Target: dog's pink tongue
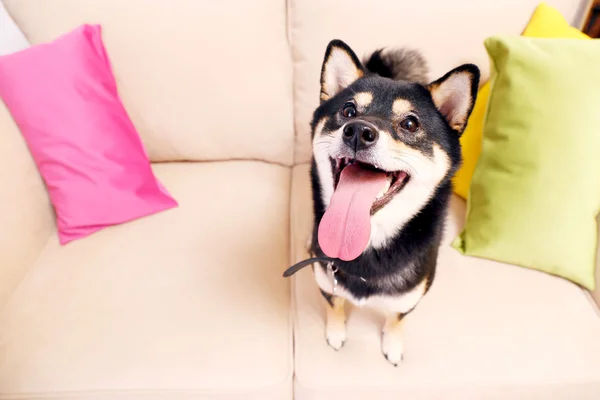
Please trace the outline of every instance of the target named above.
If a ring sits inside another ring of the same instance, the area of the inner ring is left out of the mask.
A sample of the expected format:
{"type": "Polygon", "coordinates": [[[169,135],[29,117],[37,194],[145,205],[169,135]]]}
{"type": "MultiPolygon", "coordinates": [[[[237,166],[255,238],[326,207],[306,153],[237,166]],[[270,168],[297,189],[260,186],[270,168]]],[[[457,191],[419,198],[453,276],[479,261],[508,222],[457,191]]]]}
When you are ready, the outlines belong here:
{"type": "Polygon", "coordinates": [[[353,163],[342,170],[339,182],[328,207],[320,223],[318,233],[318,241],[321,248],[327,256],[347,261],[357,258],[367,247],[370,236],[370,211],[378,193],[382,190],[386,182],[387,177],[385,173],[364,169],[353,163]]]}

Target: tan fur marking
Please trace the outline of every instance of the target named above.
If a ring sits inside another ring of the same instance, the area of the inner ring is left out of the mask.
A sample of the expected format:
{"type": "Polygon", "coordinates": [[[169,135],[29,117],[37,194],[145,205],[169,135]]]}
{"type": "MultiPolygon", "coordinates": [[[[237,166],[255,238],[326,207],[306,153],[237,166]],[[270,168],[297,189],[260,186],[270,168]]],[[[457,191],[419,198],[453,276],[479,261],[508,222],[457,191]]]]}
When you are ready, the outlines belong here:
{"type": "Polygon", "coordinates": [[[373,99],[373,94],[369,92],[359,92],[361,93],[356,94],[354,98],[359,108],[364,109],[369,106],[373,99]]]}
{"type": "Polygon", "coordinates": [[[467,122],[467,121],[466,117],[465,119],[460,119],[456,120],[450,125],[452,129],[453,129],[460,132],[461,131],[462,131],[467,122]]]}
{"type": "Polygon", "coordinates": [[[399,117],[405,114],[413,109],[413,107],[411,103],[407,100],[406,99],[398,98],[393,102],[392,109],[393,113],[398,117],[399,117]]]}
{"type": "Polygon", "coordinates": [[[450,161],[447,154],[436,144],[433,145],[433,159],[431,159],[419,151],[412,148],[400,141],[394,140],[389,142],[389,146],[396,150],[408,155],[414,159],[422,160],[424,162],[433,162],[436,166],[439,173],[435,175],[439,177],[439,179],[436,184],[445,176],[450,167],[450,161]]]}
{"type": "Polygon", "coordinates": [[[322,134],[324,127],[328,120],[328,117],[322,117],[317,124],[315,128],[315,137],[316,137],[322,134]]]}
{"type": "Polygon", "coordinates": [[[332,322],[336,323],[340,323],[344,324],[346,316],[345,315],[345,299],[341,297],[337,296],[332,296],[332,300],[333,306],[331,306],[327,301],[327,317],[328,323],[332,322]]]}
{"type": "Polygon", "coordinates": [[[385,325],[383,329],[383,334],[381,348],[384,355],[389,362],[396,366],[403,360],[403,347],[401,331],[402,332],[403,319],[394,313],[395,314],[388,314],[386,318],[385,325]]]}
{"type": "Polygon", "coordinates": [[[413,156],[419,159],[427,159],[426,155],[425,155],[419,151],[412,148],[408,146],[404,143],[402,141],[396,140],[390,140],[388,145],[393,149],[396,151],[401,151],[406,154],[413,156]]]}
{"type": "Polygon", "coordinates": [[[327,322],[326,331],[327,343],[336,350],[339,350],[343,345],[346,339],[346,317],[344,305],[345,305],[345,299],[338,296],[332,296],[332,300],[333,306],[326,301],[326,324],[327,322]]]}
{"type": "Polygon", "coordinates": [[[403,322],[403,318],[399,317],[399,315],[395,313],[391,313],[386,316],[385,324],[383,330],[386,334],[390,333],[394,335],[400,335],[403,322]]]}

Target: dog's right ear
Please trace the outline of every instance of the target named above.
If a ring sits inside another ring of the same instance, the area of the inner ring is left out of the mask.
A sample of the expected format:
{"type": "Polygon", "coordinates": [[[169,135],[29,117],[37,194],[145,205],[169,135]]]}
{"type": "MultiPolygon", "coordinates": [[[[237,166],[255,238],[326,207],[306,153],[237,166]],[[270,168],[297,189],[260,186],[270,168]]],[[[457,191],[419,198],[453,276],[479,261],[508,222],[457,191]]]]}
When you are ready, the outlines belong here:
{"type": "Polygon", "coordinates": [[[321,103],[333,97],[342,90],[364,75],[364,68],[356,55],[349,46],[340,40],[332,40],[327,47],[321,71],[321,88],[320,97],[321,103]]]}
{"type": "Polygon", "coordinates": [[[463,133],[477,97],[480,74],[479,68],[473,64],[465,64],[452,70],[442,77],[427,86],[431,94],[433,102],[444,117],[452,129],[457,132],[459,136],[463,133]]]}

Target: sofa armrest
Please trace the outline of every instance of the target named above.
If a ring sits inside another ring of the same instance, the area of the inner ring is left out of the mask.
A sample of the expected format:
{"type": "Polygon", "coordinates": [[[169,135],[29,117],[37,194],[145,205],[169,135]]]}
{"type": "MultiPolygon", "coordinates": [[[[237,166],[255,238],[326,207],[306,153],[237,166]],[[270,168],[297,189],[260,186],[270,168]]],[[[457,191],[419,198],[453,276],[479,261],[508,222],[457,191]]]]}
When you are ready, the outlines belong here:
{"type": "Polygon", "coordinates": [[[26,144],[4,103],[0,100],[0,252],[0,310],[37,259],[55,229],[54,219],[51,206],[44,183],[30,154],[26,144]]]}

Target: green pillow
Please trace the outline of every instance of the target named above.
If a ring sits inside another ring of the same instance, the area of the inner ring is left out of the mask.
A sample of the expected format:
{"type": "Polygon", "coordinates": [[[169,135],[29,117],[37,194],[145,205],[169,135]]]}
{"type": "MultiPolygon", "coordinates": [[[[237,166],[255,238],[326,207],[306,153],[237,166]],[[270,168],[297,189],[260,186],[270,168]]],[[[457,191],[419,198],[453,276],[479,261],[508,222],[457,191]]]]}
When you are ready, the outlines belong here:
{"type": "Polygon", "coordinates": [[[468,199],[465,227],[451,245],[464,254],[503,262],[539,270],[568,279],[590,290],[594,289],[595,254],[597,243],[596,215],[600,212],[600,40],[557,39],[497,36],[486,39],[485,45],[492,62],[491,93],[484,124],[482,152],[475,170],[468,199]]]}

